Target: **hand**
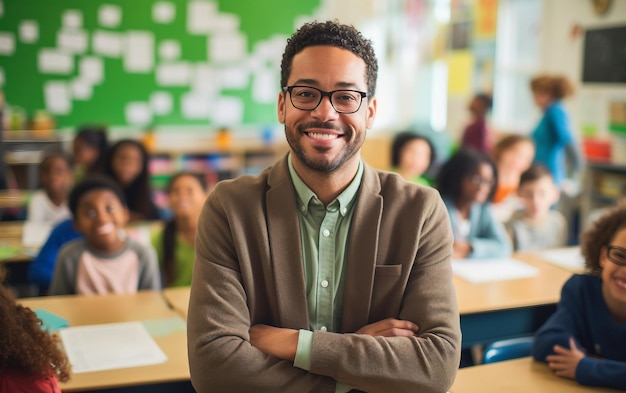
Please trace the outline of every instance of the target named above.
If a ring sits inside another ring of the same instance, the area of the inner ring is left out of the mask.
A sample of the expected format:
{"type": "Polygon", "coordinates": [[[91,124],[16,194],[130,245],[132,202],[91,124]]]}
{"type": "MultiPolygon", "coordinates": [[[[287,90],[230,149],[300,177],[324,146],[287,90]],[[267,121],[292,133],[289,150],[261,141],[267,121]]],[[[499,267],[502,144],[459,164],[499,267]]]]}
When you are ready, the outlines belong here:
{"type": "Polygon", "coordinates": [[[419,328],[416,324],[406,320],[402,320],[391,318],[390,318],[367,325],[356,331],[356,334],[364,334],[372,336],[378,336],[391,337],[402,336],[407,337],[414,336],[417,332],[419,328]]]}
{"type": "Polygon", "coordinates": [[[471,244],[469,242],[465,241],[456,241],[453,243],[453,247],[452,258],[465,258],[469,255],[472,250],[471,244]]]}
{"type": "Polygon", "coordinates": [[[556,344],[554,348],[555,355],[551,355],[547,356],[546,361],[548,362],[548,366],[557,376],[572,379],[576,379],[576,369],[581,359],[585,358],[585,355],[576,345],[572,336],[569,340],[570,346],[569,350],[556,344]]]}
{"type": "Polygon", "coordinates": [[[297,349],[299,331],[294,329],[280,328],[259,324],[251,327],[249,331],[250,337],[250,342],[252,346],[267,354],[271,355],[284,360],[294,361],[297,349]]]}

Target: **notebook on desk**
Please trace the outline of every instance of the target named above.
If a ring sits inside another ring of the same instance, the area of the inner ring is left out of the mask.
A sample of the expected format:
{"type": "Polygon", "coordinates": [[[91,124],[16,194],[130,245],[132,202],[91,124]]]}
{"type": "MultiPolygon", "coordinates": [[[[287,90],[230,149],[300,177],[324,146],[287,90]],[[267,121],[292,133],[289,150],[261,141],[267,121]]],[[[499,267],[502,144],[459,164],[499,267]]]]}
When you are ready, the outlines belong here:
{"type": "Polygon", "coordinates": [[[454,274],[458,277],[471,283],[479,283],[517,279],[536,276],[539,272],[537,268],[515,259],[511,258],[491,258],[489,259],[453,259],[451,263],[454,274]]]}
{"type": "Polygon", "coordinates": [[[544,250],[537,252],[538,256],[544,261],[561,267],[575,273],[582,273],[585,269],[584,260],[579,247],[570,247],[566,248],[563,248],[544,250]]]}

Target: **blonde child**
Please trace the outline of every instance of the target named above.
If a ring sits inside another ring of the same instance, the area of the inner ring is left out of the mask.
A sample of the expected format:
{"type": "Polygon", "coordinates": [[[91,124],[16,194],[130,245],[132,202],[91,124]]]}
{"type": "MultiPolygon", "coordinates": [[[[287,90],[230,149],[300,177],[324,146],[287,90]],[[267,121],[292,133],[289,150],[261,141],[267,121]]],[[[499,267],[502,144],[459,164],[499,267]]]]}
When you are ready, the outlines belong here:
{"type": "Polygon", "coordinates": [[[557,376],[576,380],[580,385],[626,390],[626,205],[623,204],[609,211],[596,221],[581,237],[581,251],[585,260],[586,274],[572,276],[563,287],[557,310],[538,331],[534,339],[533,353],[534,359],[547,362],[548,366],[557,376]]]}
{"type": "Polygon", "coordinates": [[[568,232],[567,223],[563,214],[550,208],[559,200],[559,191],[555,184],[550,171],[541,164],[534,164],[521,175],[517,193],[523,205],[523,209],[514,213],[505,225],[511,237],[513,245],[515,251],[527,251],[540,249],[561,247],[566,245],[568,232]]]}
{"type": "Polygon", "coordinates": [[[47,154],[43,159],[39,166],[39,176],[41,188],[32,194],[28,203],[27,214],[27,220],[31,221],[42,222],[52,225],[54,225],[70,217],[70,212],[67,205],[67,197],[73,182],[72,167],[69,157],[64,153],[59,151],[47,154]]]}
{"type": "Polygon", "coordinates": [[[94,175],[80,183],[72,190],[69,200],[69,207],[72,212],[74,228],[85,237],[67,243],[60,251],[54,271],[50,291],[51,295],[83,294],[134,293],[139,290],[148,289],[159,290],[161,285],[155,250],[150,246],[146,246],[127,237],[124,228],[128,221],[129,215],[124,196],[118,185],[109,178],[94,175]]]}

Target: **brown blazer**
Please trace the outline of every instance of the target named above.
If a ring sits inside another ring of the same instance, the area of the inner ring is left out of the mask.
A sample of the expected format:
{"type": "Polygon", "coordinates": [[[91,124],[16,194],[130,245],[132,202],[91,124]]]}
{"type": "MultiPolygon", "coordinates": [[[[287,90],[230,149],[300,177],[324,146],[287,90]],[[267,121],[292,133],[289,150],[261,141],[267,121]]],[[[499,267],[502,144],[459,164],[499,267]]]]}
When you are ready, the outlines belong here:
{"type": "Polygon", "coordinates": [[[257,176],[245,176],[219,183],[209,196],[200,217],[196,241],[196,260],[193,275],[188,317],[188,348],[192,384],[198,392],[334,392],[336,380],[358,390],[370,392],[445,392],[453,382],[459,362],[461,334],[450,261],[453,240],[447,212],[436,189],[409,184],[396,175],[365,166],[348,240],[344,302],[341,333],[314,331],[310,372],[294,367],[292,363],[264,354],[249,344],[249,327],[259,323],[294,329],[309,329],[307,306],[295,191],[288,172],[287,157],[257,176]],[[353,333],[361,327],[389,317],[414,321],[420,328],[416,337],[375,337],[353,333]]]}

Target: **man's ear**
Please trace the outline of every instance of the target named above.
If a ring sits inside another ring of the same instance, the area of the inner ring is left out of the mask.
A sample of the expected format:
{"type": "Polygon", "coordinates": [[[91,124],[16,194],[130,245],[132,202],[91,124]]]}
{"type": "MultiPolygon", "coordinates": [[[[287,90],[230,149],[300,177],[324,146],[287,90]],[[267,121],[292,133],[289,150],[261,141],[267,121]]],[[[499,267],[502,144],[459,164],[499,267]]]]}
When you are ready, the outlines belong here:
{"type": "Polygon", "coordinates": [[[281,124],[285,123],[286,112],[285,101],[285,93],[281,91],[278,95],[277,111],[278,115],[278,119],[281,124]]]}

